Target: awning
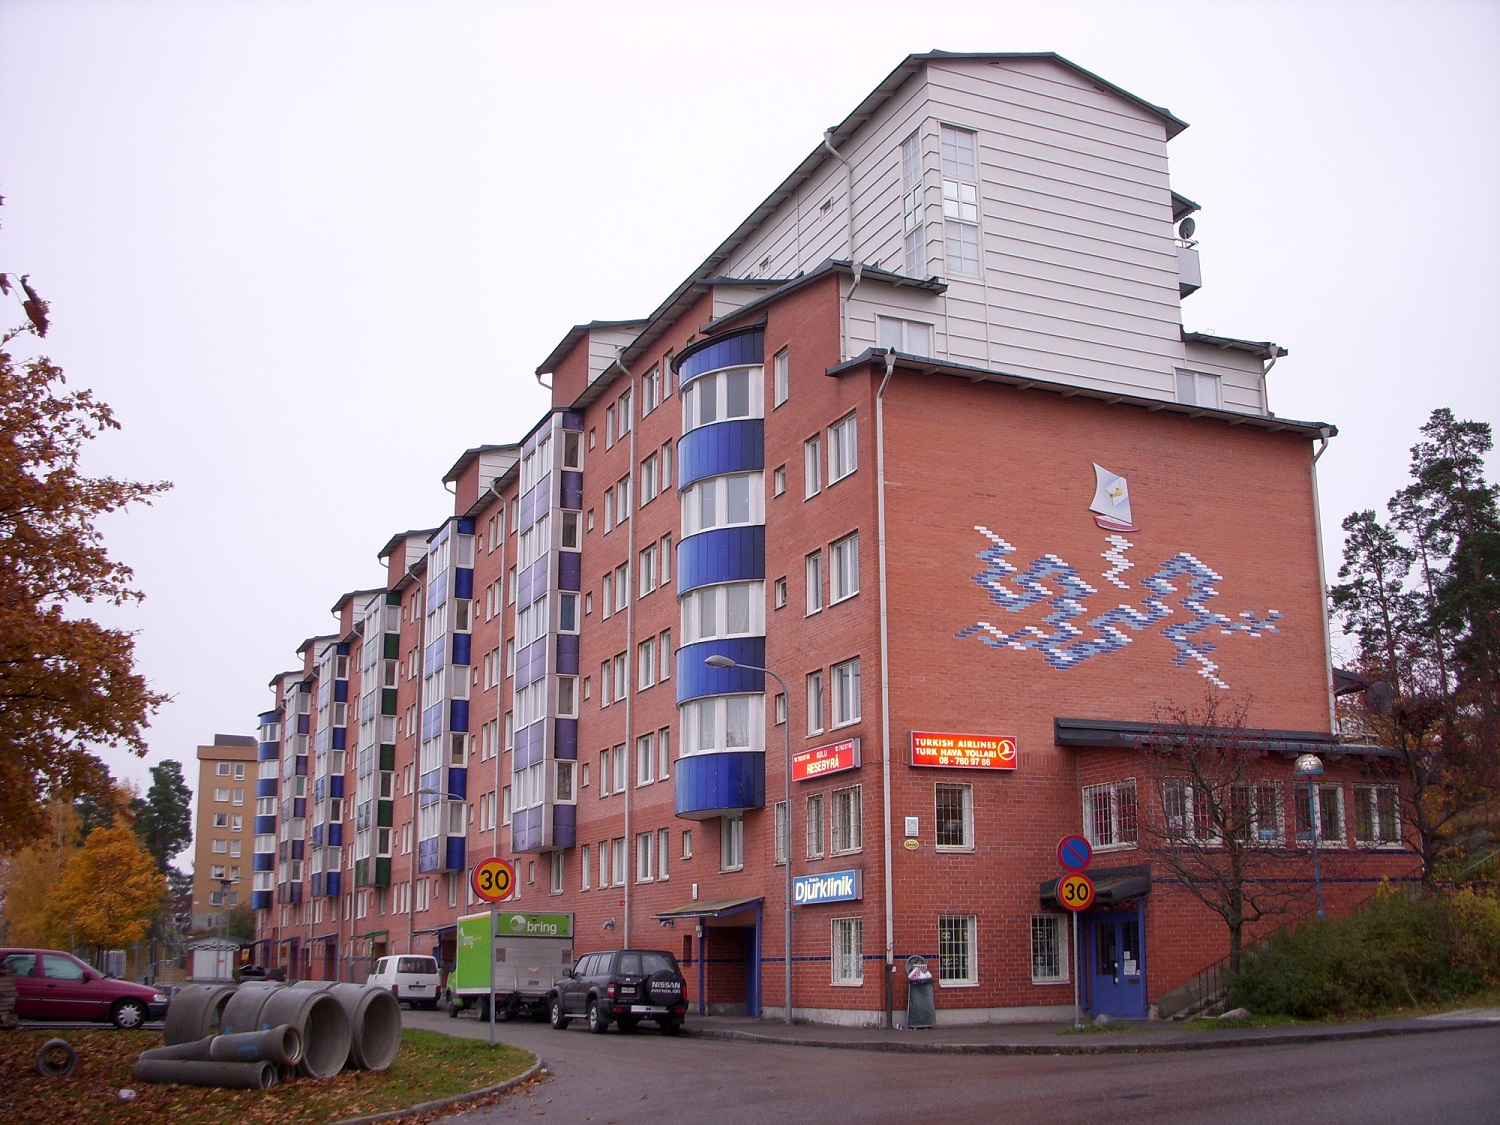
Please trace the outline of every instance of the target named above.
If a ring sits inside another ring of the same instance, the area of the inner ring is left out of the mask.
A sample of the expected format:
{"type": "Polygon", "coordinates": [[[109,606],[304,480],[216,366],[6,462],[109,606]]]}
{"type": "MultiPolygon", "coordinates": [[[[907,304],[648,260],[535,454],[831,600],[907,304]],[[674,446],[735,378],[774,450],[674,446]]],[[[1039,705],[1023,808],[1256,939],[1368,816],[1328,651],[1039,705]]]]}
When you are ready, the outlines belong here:
{"type": "Polygon", "coordinates": [[[1327,732],[1238,728],[1206,728],[1190,729],[1180,724],[1054,717],[1054,742],[1063,747],[1139,750],[1153,743],[1169,743],[1174,736],[1186,735],[1200,740],[1217,734],[1241,749],[1280,754],[1289,758],[1306,753],[1315,753],[1322,756],[1391,757],[1394,751],[1373,745],[1340,742],[1337,736],[1327,732]]]}
{"type": "Polygon", "coordinates": [[[736,914],[761,905],[763,899],[758,896],[751,898],[734,899],[709,902],[691,902],[682,906],[657,912],[654,916],[660,920],[695,917],[719,917],[736,914]]]}
{"type": "Polygon", "coordinates": [[[440,937],[446,934],[456,934],[457,928],[456,924],[426,929],[412,931],[412,937],[432,934],[440,937]]]}
{"type": "MultiPolygon", "coordinates": [[[[1151,872],[1149,866],[1134,866],[1091,872],[1085,872],[1093,883],[1095,891],[1092,907],[1106,907],[1116,905],[1149,893],[1151,886],[1151,872]]],[[[1040,884],[1040,905],[1046,909],[1059,909],[1061,905],[1056,897],[1061,877],[1040,884]]]]}
{"type": "Polygon", "coordinates": [[[377,938],[387,938],[389,935],[389,929],[382,929],[364,934],[354,935],[350,940],[355,942],[368,941],[372,942],[377,938]]]}

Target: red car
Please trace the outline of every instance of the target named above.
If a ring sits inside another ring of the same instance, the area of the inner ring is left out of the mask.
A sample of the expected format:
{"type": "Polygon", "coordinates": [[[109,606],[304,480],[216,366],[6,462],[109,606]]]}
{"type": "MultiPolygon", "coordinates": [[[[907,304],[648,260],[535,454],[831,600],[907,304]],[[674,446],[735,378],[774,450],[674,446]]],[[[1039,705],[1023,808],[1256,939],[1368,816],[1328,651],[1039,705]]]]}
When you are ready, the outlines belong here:
{"type": "Polygon", "coordinates": [[[149,1020],[161,1019],[167,1011],[168,997],[154,988],[106,976],[68,953],[53,950],[0,948],[0,964],[16,984],[16,1015],[23,1019],[47,1021],[108,1021],[123,1029],[139,1028],[149,1020]]]}

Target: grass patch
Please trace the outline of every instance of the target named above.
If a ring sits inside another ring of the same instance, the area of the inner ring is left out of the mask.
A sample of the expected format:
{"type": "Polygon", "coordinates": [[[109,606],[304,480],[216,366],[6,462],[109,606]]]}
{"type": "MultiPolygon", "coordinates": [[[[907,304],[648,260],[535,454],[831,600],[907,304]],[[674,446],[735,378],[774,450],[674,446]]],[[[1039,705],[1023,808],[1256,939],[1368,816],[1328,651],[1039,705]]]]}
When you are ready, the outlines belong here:
{"type": "Polygon", "coordinates": [[[1136,1025],[1122,1021],[1116,1021],[1102,1026],[1096,1026],[1091,1023],[1085,1023],[1082,1027],[1065,1029],[1058,1033],[1064,1035],[1074,1035],[1107,1034],[1137,1030],[1136,1025]]]}
{"type": "Polygon", "coordinates": [[[130,1069],[142,1051],[162,1044],[161,1033],[95,1029],[43,1030],[0,1031],[0,1119],[10,1125],[111,1125],[168,1121],[173,1125],[277,1125],[315,1121],[328,1122],[400,1109],[498,1084],[518,1075],[534,1063],[534,1055],[513,1047],[451,1037],[417,1029],[404,1030],[401,1049],[391,1069],[383,1072],[346,1071],[328,1080],[301,1078],[266,1091],[230,1090],[135,1082],[130,1069]],[[42,1044],[53,1038],[65,1039],[77,1051],[78,1068],[68,1077],[42,1078],[35,1062],[42,1044]],[[121,1089],[134,1090],[134,1100],[121,1100],[121,1089]]]}

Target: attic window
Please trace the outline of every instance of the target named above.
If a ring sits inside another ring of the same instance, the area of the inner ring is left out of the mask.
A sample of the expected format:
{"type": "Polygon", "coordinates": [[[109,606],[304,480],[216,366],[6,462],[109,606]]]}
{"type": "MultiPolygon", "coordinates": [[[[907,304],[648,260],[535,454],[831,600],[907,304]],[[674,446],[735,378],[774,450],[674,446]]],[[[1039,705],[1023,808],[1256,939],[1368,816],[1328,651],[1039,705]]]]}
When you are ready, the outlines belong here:
{"type": "Polygon", "coordinates": [[[832,200],[830,198],[823,201],[820,206],[820,212],[826,213],[832,209],[832,200]]]}

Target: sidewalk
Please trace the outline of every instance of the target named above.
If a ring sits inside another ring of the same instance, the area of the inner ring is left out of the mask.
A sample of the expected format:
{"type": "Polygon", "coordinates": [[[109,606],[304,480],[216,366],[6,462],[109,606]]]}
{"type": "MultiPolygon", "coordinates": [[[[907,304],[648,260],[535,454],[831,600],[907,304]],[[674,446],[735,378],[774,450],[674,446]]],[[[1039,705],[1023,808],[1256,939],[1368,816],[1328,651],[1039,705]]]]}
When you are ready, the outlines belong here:
{"type": "Polygon", "coordinates": [[[1228,1026],[1193,1030],[1169,1021],[1120,1021],[1107,1031],[1090,1028],[1074,1033],[1071,1020],[1063,1023],[1002,1023],[899,1030],[784,1023],[734,1017],[689,1015],[685,1030],[691,1035],[806,1047],[916,1053],[1025,1054],[1109,1054],[1229,1048],[1414,1034],[1487,1026],[1500,1027],[1500,1007],[1421,1016],[1343,1023],[1258,1028],[1228,1026]]]}

